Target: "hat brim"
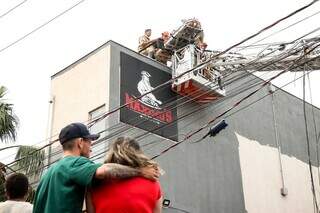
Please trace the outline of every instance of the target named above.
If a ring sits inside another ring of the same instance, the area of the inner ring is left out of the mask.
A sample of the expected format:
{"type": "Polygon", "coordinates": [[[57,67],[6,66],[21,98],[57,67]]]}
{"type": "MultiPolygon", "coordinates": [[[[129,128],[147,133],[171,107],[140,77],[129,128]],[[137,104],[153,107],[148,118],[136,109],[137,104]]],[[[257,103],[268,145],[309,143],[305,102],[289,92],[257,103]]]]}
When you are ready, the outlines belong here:
{"type": "Polygon", "coordinates": [[[93,141],[98,139],[100,136],[100,134],[91,134],[82,138],[89,139],[93,140],[93,141]]]}

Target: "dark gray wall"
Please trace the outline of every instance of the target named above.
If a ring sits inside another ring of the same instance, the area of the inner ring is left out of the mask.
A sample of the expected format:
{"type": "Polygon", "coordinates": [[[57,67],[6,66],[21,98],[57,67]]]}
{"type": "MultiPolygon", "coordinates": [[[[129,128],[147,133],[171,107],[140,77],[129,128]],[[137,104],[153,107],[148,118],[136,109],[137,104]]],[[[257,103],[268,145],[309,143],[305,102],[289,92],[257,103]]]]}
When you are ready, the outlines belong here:
{"type": "MultiPolygon", "coordinates": [[[[191,140],[178,146],[156,159],[167,173],[160,179],[163,190],[165,199],[170,199],[172,208],[165,209],[165,212],[181,212],[182,209],[188,212],[244,212],[244,205],[240,169],[237,142],[235,144],[236,139],[234,134],[227,134],[227,131],[221,134],[222,138],[208,138],[198,143],[192,144],[189,142],[195,140],[199,137],[195,137],[191,140]],[[217,139],[216,144],[212,141],[217,139]]],[[[163,69],[164,71],[171,72],[168,68],[154,61],[111,43],[111,66],[110,87],[113,91],[110,104],[112,109],[119,106],[119,80],[120,52],[122,51],[139,59],[144,62],[163,69]]],[[[216,114],[223,111],[226,106],[218,102],[217,103],[202,110],[198,110],[197,113],[185,118],[178,123],[179,133],[179,139],[181,139],[189,132],[198,128],[205,123],[210,118],[216,114]]],[[[172,145],[173,141],[163,139],[155,135],[149,134],[149,136],[143,138],[140,142],[149,156],[157,154],[168,146],[172,145]],[[156,142],[151,145],[146,146],[144,145],[153,141],[156,142]]],[[[195,110],[199,108],[199,105],[195,103],[190,103],[178,109],[178,114],[183,115],[191,110],[195,110]]],[[[123,132],[123,134],[135,136],[145,132],[132,127],[130,132],[123,132]]],[[[111,120],[119,120],[119,112],[118,117],[111,120]]],[[[205,132],[199,133],[200,138],[205,132]]],[[[181,100],[186,102],[186,99],[181,100]]]]}

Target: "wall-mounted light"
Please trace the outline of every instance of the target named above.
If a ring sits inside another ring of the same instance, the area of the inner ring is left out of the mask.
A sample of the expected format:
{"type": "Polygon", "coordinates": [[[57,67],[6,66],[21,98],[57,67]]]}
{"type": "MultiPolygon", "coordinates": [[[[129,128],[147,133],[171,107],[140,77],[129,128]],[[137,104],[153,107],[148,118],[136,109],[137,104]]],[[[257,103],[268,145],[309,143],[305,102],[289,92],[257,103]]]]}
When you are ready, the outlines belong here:
{"type": "Polygon", "coordinates": [[[168,199],[164,199],[162,205],[163,203],[163,207],[169,207],[170,206],[170,202],[172,202],[168,199]]]}

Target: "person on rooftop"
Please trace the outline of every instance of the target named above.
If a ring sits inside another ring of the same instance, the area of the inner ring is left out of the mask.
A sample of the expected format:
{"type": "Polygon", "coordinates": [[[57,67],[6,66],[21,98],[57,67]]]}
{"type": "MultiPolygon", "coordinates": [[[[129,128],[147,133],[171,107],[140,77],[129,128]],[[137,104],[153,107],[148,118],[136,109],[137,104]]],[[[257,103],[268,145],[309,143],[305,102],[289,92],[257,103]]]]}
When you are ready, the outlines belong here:
{"type": "MultiPolygon", "coordinates": [[[[93,205],[89,205],[90,212],[103,213],[107,212],[118,213],[161,213],[162,209],[162,194],[159,182],[155,181],[151,181],[142,177],[135,177],[130,179],[120,180],[111,179],[105,180],[91,189],[91,196],[93,205]]],[[[146,156],[141,149],[138,142],[131,138],[127,137],[118,137],[112,144],[106,158],[105,163],[116,163],[132,167],[138,169],[150,166],[158,168],[158,164],[146,156]]]]}
{"type": "Polygon", "coordinates": [[[161,38],[159,38],[157,43],[158,43],[156,50],[155,48],[155,52],[154,56],[156,60],[166,65],[167,65],[167,63],[171,58],[173,53],[171,52],[173,51],[167,51],[169,50],[165,49],[164,45],[170,38],[170,33],[166,31],[161,34],[161,38]]]}
{"type": "Polygon", "coordinates": [[[141,176],[155,181],[159,176],[158,168],[147,166],[139,168],[134,168],[114,163],[100,164],[96,164],[89,159],[91,150],[91,143],[99,138],[99,134],[91,134],[86,126],[81,123],[72,123],[63,128],[60,132],[59,136],[59,140],[62,146],[64,157],[51,167],[41,179],[36,192],[34,203],[33,213],[81,213],[83,205],[86,188],[92,184],[92,182],[103,179],[120,179],[138,176],[141,176]]]}
{"type": "Polygon", "coordinates": [[[152,33],[151,29],[146,29],[144,35],[140,37],[139,38],[139,42],[138,51],[139,53],[147,56],[151,58],[155,57],[154,56],[155,48],[153,45],[154,41],[150,39],[151,33],[152,33]]]}
{"type": "Polygon", "coordinates": [[[6,195],[8,199],[7,201],[3,202],[0,203],[0,213],[31,213],[33,207],[30,203],[26,201],[28,194],[29,184],[28,179],[24,174],[18,173],[14,173],[7,178],[5,184],[6,195]]]}

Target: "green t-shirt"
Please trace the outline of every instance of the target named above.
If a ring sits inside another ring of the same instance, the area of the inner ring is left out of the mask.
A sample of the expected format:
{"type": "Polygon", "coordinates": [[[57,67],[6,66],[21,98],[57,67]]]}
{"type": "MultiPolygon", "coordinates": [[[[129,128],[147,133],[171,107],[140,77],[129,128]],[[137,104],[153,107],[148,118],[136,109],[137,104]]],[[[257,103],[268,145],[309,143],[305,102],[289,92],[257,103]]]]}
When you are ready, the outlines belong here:
{"type": "Polygon", "coordinates": [[[94,176],[96,169],[102,165],[100,164],[96,164],[85,157],[71,156],[67,156],[58,162],[46,172],[46,174],[42,177],[36,193],[34,202],[33,213],[79,213],[82,209],[85,191],[86,186],[90,185],[94,176]]]}

